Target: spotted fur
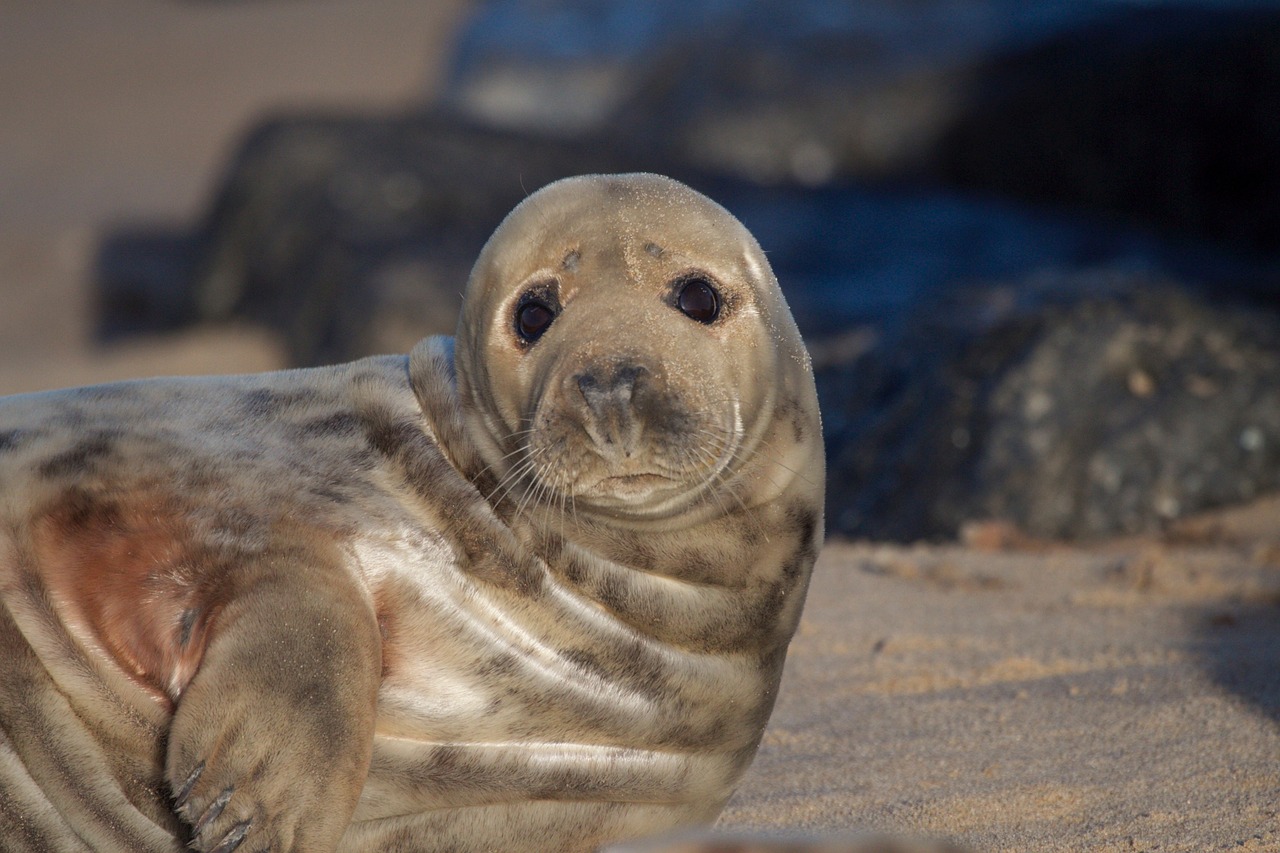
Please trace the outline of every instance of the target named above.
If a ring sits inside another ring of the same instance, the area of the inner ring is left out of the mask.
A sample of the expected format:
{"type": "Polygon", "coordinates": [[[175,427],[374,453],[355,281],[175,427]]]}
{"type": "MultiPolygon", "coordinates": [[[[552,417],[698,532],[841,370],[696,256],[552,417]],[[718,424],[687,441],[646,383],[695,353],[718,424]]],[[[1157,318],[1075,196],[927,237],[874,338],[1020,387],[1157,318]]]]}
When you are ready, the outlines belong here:
{"type": "Polygon", "coordinates": [[[603,843],[711,821],[758,747],[822,533],[820,432],[811,374],[795,328],[760,249],[737,221],[713,203],[669,179],[636,175],[571,179],[534,194],[503,223],[477,260],[456,342],[430,338],[406,357],[377,357],[341,366],[240,377],[149,380],[0,400],[0,844],[2,850],[279,851],[591,850],[603,843]],[[669,301],[671,282],[694,269],[724,290],[726,313],[709,325],[682,315],[669,301]],[[516,341],[510,312],[529,282],[556,289],[558,316],[540,341],[516,341]]]}

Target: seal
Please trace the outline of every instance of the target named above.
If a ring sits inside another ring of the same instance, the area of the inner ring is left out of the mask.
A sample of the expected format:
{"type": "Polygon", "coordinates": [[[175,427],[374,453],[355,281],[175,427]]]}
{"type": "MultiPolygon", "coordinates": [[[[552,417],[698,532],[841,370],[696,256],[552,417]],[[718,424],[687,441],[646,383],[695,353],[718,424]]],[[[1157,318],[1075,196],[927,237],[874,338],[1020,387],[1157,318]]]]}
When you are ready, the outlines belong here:
{"type": "Polygon", "coordinates": [[[568,178],[531,195],[500,224],[474,264],[456,337],[426,339],[411,354],[261,375],[147,380],[9,398],[0,404],[0,842],[4,850],[273,851],[579,850],[713,820],[754,755],[770,711],[822,534],[823,459],[818,410],[808,357],[763,252],[743,226],[713,201],[666,177],[641,174],[568,178]]]}

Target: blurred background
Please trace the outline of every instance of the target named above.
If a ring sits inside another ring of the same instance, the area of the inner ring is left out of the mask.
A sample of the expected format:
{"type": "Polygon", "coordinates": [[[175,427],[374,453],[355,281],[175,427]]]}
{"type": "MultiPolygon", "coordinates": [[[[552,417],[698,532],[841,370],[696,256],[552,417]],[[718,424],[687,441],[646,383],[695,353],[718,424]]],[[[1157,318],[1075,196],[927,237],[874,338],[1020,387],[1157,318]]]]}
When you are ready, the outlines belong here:
{"type": "Polygon", "coordinates": [[[470,261],[502,215],[529,192],[564,174],[644,169],[673,175],[716,198],[748,224],[767,251],[809,344],[818,374],[829,460],[828,528],[855,538],[953,539],[978,521],[997,520],[1039,537],[1084,538],[1157,530],[1200,509],[1250,501],[1280,484],[1280,3],[999,0],[649,0],[443,0],[191,0],[32,1],[0,3],[0,394],[141,376],[262,370],[407,350],[423,334],[451,333],[470,261]]]}
{"type": "Polygon", "coordinates": [[[242,140],[259,121],[285,110],[328,110],[368,114],[419,109],[435,96],[467,3],[372,0],[368,2],[180,2],[176,0],[60,1],[19,0],[0,4],[0,394],[163,373],[217,372],[264,369],[285,363],[275,336],[250,328],[187,327],[183,333],[103,337],[106,279],[98,266],[101,252],[120,233],[180,238],[139,247],[132,276],[149,269],[154,287],[177,294],[189,287],[180,268],[181,238],[195,236],[242,140]]]}

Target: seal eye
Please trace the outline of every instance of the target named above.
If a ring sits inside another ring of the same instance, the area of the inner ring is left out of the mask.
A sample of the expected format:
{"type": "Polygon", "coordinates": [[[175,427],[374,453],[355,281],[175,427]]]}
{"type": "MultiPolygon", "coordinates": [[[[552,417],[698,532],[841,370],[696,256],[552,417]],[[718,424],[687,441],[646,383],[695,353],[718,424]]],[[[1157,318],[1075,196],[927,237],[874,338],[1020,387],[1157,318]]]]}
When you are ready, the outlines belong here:
{"type": "Polygon", "coordinates": [[[709,324],[715,321],[719,315],[721,304],[719,295],[710,282],[700,277],[693,277],[680,284],[676,297],[676,305],[683,314],[700,323],[709,324]]]}
{"type": "Polygon", "coordinates": [[[520,338],[527,343],[532,343],[542,336],[552,323],[557,315],[556,309],[544,299],[536,297],[528,297],[521,301],[516,311],[515,322],[515,329],[520,338]]]}

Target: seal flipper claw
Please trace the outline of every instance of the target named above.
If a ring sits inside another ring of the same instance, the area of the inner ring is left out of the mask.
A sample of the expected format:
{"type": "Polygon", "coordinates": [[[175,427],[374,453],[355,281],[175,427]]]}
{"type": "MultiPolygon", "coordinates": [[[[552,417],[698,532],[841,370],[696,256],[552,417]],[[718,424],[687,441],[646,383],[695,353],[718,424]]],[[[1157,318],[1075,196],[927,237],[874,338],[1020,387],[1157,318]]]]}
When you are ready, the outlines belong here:
{"type": "Polygon", "coordinates": [[[174,803],[175,809],[181,811],[186,804],[194,787],[205,769],[205,761],[199,761],[184,781],[176,793],[174,803]]]}
{"type": "Polygon", "coordinates": [[[209,853],[231,853],[241,845],[252,825],[251,818],[235,825],[209,853]]]}
{"type": "Polygon", "coordinates": [[[234,786],[229,786],[220,792],[210,805],[206,809],[193,827],[192,832],[194,836],[199,836],[205,827],[220,816],[234,793],[234,786]]]}

